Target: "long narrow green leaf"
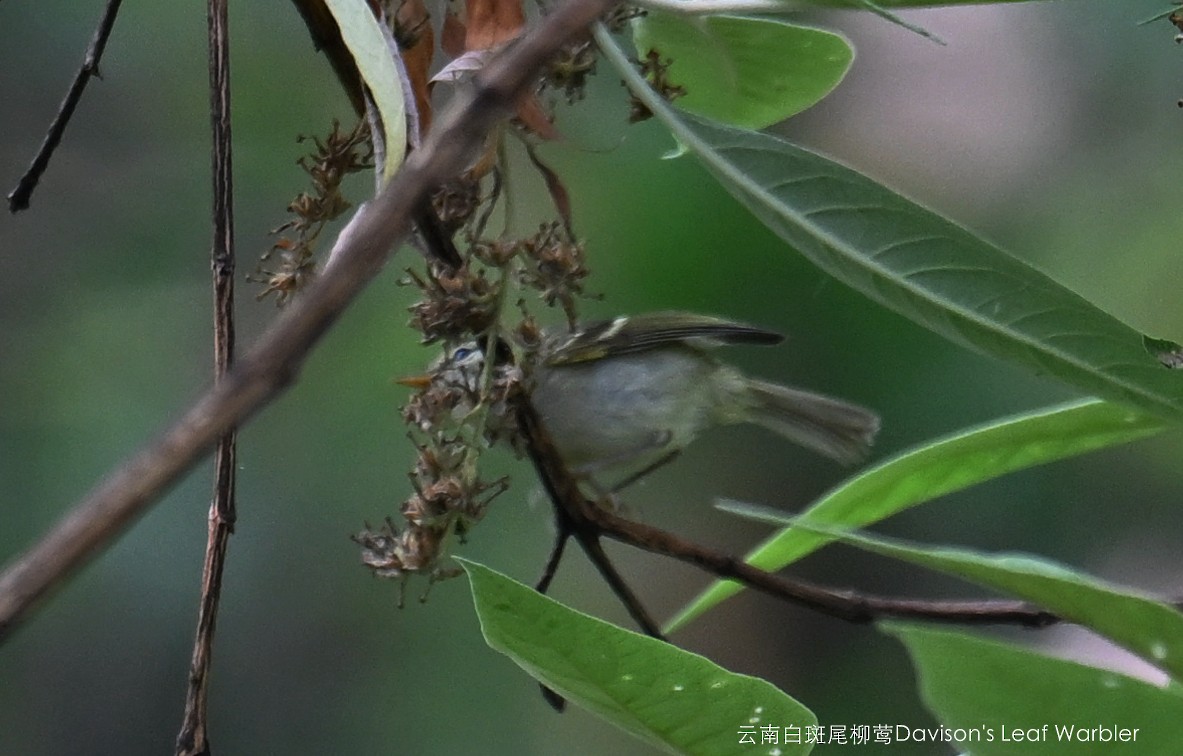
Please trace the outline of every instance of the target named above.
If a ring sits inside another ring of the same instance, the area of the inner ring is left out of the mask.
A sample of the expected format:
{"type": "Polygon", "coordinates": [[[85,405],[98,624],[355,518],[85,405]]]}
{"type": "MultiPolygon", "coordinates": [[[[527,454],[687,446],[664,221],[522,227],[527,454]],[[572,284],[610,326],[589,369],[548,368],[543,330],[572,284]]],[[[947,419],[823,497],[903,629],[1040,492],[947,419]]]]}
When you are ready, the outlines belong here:
{"type": "Polygon", "coordinates": [[[1166,370],[1143,349],[1141,335],[1038,271],[951,222],[849,168],[772,136],[723,126],[674,110],[640,77],[608,33],[600,27],[596,41],[635,93],[691,152],[695,153],[717,180],[767,226],[817,266],[871,298],[955,342],[1020,365],[1102,397],[1134,404],[1151,412],[1183,420],[1183,374],[1166,370]]]}
{"type": "Polygon", "coordinates": [[[765,754],[807,754],[812,746],[782,742],[785,729],[794,726],[798,733],[818,721],[810,711],[766,681],[728,671],[702,657],[653,638],[628,631],[559,604],[528,587],[482,565],[458,559],[467,572],[483,634],[490,646],[508,657],[542,683],[609,722],[667,751],[681,754],[722,755],[740,753],[765,754]],[[769,728],[778,735],[776,743],[764,743],[761,727],[769,728]],[[753,738],[750,745],[742,743],[746,733],[753,738]]]}
{"type": "Polygon", "coordinates": [[[827,530],[828,534],[860,549],[948,574],[1023,599],[1048,610],[1069,621],[1095,631],[1167,672],[1176,681],[1183,681],[1183,614],[1158,600],[1106,582],[1046,559],[1023,554],[986,554],[965,549],[921,546],[883,537],[827,530]]]}
{"type": "MultiPolygon", "coordinates": [[[[1165,428],[1164,421],[1121,405],[1091,399],[1037,411],[965,430],[900,453],[841,484],[814,503],[793,522],[854,528],[869,525],[908,508],[1017,470],[1144,438],[1165,428]]],[[[746,561],[771,573],[807,555],[833,540],[830,536],[800,528],[790,528],[774,534],[747,556],[746,561]]],[[[711,586],[668,623],[667,632],[675,630],[743,588],[739,584],[720,581],[711,586]]]]}
{"type": "Polygon", "coordinates": [[[906,727],[893,732],[894,744],[904,746],[924,740],[940,740],[974,756],[1063,754],[1105,756],[1122,753],[1144,756],[1174,756],[1180,752],[1179,722],[1183,721],[1183,697],[1178,688],[1161,688],[1121,674],[1048,657],[949,630],[892,622],[880,628],[902,641],[913,658],[923,702],[946,729],[906,727]]]}
{"type": "Polygon", "coordinates": [[[401,81],[385,35],[366,0],[326,0],[326,5],[332,14],[341,32],[342,38],[351,55],[381,117],[385,152],[385,160],[381,170],[383,181],[388,180],[401,164],[405,154],[407,135],[406,112],[401,81]]]}

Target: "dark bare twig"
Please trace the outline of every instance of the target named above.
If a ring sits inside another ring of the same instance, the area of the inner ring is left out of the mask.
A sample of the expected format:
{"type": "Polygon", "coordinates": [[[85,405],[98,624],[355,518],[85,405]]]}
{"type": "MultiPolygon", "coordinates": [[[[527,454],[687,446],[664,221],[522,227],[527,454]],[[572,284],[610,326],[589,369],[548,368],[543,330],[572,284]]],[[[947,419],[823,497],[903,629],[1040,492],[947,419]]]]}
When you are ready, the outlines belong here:
{"type": "Polygon", "coordinates": [[[427,256],[450,271],[458,270],[463,264],[463,258],[456,246],[450,233],[445,230],[434,210],[429,199],[425,199],[415,211],[415,221],[420,237],[424,243],[424,250],[427,256]]]}
{"type": "Polygon", "coordinates": [[[593,528],[589,528],[581,510],[587,508],[598,508],[583,496],[576,481],[562,462],[528,397],[518,390],[513,397],[515,414],[526,441],[527,452],[539,473],[540,478],[554,508],[558,535],[538,590],[544,594],[558,565],[566,540],[573,535],[637,624],[650,636],[665,640],[659,626],[651,617],[607,557],[599,540],[600,533],[593,528]]]}
{"type": "Polygon", "coordinates": [[[659,626],[643,606],[639,599],[608,558],[604,550],[599,536],[586,530],[577,528],[574,534],[590,560],[591,560],[611,589],[621,601],[633,619],[647,635],[660,640],[666,640],[659,626]]]}
{"type": "Polygon", "coordinates": [[[519,98],[554,53],[614,4],[614,0],[568,0],[545,17],[541,23],[497,56],[475,77],[474,86],[458,95],[449,110],[436,121],[430,135],[379,195],[363,207],[342,233],[335,260],[273,324],[223,379],[197,399],[172,426],[113,470],[37,543],[0,573],[0,640],[7,637],[36,601],[115,538],[136,517],[140,515],[208,451],[222,434],[243,422],[284,390],[293,380],[309,351],[364,287],[380,271],[394,244],[407,234],[415,208],[436,187],[462,170],[494,125],[509,114],[519,98]]]}
{"type": "MultiPolygon", "coordinates": [[[[634,620],[647,635],[662,640],[666,640],[659,627],[605,553],[598,535],[574,525],[564,509],[552,498],[557,528],[556,540],[541,577],[535,587],[538,592],[545,594],[556,572],[568,540],[573,536],[579,542],[585,553],[634,620]]],[[[565,709],[566,701],[560,694],[540,683],[543,698],[557,711],[561,712],[565,709]]]]}
{"type": "MultiPolygon", "coordinates": [[[[546,594],[550,584],[553,580],[571,534],[570,530],[556,505],[556,537],[542,575],[535,585],[535,590],[542,594],[546,594]]],[[[561,714],[565,709],[567,701],[562,695],[540,682],[539,687],[543,698],[552,708],[561,714]]]]}
{"type": "Polygon", "coordinates": [[[535,590],[540,593],[546,594],[555,575],[571,533],[569,529],[559,526],[556,530],[555,542],[541,576],[535,585],[535,590]]]}
{"type": "Polygon", "coordinates": [[[576,481],[566,469],[528,399],[518,395],[516,411],[529,454],[555,507],[561,510],[560,518],[577,538],[584,533],[593,538],[608,537],[641,549],[690,563],[720,578],[733,579],[762,592],[847,621],[864,623],[888,618],[905,618],[963,624],[1013,624],[1031,627],[1043,627],[1062,621],[1056,615],[1020,601],[992,600],[947,601],[887,598],[825,588],[762,571],[737,558],[680,538],[663,530],[618,517],[584,497],[576,481]]]}
{"type": "MultiPolygon", "coordinates": [[[[221,381],[232,365],[235,336],[233,303],[235,259],[233,240],[233,186],[229,67],[229,37],[227,0],[208,0],[210,110],[212,137],[212,199],[213,237],[211,249],[211,263],[214,300],[214,381],[221,381]]],[[[232,426],[218,441],[215,456],[214,492],[208,516],[208,531],[197,627],[191,664],[182,726],[177,738],[175,752],[180,756],[195,756],[209,753],[207,706],[213,644],[228,544],[236,521],[235,481],[236,459],[236,434],[232,426]]]]}
{"type": "MultiPolygon", "coordinates": [[[[560,502],[544,478],[544,487],[548,488],[556,518],[556,540],[541,577],[535,587],[538,592],[545,594],[556,572],[568,540],[573,536],[637,624],[646,634],[659,639],[665,640],[658,625],[648,612],[606,555],[597,534],[579,526],[571,517],[566,507],[560,506],[560,502]]],[[[528,442],[532,450],[537,444],[551,444],[549,437],[539,425],[528,442]]],[[[529,401],[520,396],[516,400],[521,403],[529,401]]],[[[550,451],[541,453],[554,455],[552,446],[550,451]]]]}
{"type": "Polygon", "coordinates": [[[10,211],[14,213],[28,208],[31,196],[56,149],[90,79],[94,77],[102,78],[98,67],[122,0],[108,0],[104,13],[93,35],[84,60],[58,110],[34,159],[13,190],[7,197],[10,211]]]}
{"type": "Polygon", "coordinates": [[[324,0],[291,0],[304,20],[312,39],[315,48],[326,55],[355,112],[360,116],[364,116],[365,109],[364,96],[361,79],[352,57],[345,45],[343,38],[324,0]]]}
{"type": "Polygon", "coordinates": [[[741,559],[693,543],[656,528],[627,520],[597,508],[591,508],[588,513],[590,523],[605,536],[650,552],[671,557],[699,567],[720,578],[736,580],[751,588],[846,621],[864,623],[891,618],[917,619],[956,624],[1007,624],[1038,628],[1061,622],[1059,616],[1021,601],[997,600],[933,600],[889,598],[827,588],[765,572],[746,563],[741,559]]]}

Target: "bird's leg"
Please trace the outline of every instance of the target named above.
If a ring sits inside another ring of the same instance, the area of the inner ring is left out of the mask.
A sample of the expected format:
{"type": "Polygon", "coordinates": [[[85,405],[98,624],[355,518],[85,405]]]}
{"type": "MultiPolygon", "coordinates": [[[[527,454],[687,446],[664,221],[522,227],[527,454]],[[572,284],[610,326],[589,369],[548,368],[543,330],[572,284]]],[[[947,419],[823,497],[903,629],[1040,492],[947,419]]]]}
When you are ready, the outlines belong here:
{"type": "Polygon", "coordinates": [[[597,471],[625,463],[630,460],[666,446],[671,442],[673,435],[670,430],[654,432],[646,442],[607,459],[600,460],[593,464],[582,466],[574,471],[577,477],[586,482],[595,493],[599,503],[609,511],[620,511],[620,503],[616,495],[620,491],[668,463],[678,456],[680,449],[671,450],[643,468],[608,488],[601,485],[592,475],[597,471]]]}
{"type": "Polygon", "coordinates": [[[608,492],[610,497],[660,468],[671,462],[681,453],[681,449],[673,449],[639,471],[628,476],[623,480],[614,485],[608,492]]]}

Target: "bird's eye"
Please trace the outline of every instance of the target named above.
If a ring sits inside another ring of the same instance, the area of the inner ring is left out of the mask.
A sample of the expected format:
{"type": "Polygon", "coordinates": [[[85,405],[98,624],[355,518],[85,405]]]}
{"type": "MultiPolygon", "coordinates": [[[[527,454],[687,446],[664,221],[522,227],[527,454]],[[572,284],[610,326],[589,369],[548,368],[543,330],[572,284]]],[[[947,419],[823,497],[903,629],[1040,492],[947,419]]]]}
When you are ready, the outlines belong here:
{"type": "Polygon", "coordinates": [[[468,347],[459,347],[452,353],[452,358],[453,362],[460,362],[465,360],[475,352],[475,349],[468,347]]]}

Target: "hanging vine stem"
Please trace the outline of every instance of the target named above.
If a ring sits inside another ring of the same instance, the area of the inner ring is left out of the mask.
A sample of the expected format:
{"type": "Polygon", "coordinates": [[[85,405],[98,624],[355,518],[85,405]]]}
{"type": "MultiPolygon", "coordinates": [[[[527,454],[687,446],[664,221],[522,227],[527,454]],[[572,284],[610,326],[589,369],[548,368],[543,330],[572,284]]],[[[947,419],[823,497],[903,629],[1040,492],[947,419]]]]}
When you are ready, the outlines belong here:
{"type": "MultiPolygon", "coordinates": [[[[230,92],[228,0],[209,0],[207,5],[212,146],[212,193],[213,237],[211,250],[214,302],[214,381],[222,381],[233,363],[235,334],[234,317],[234,273],[236,264],[233,240],[233,188],[230,92]]],[[[230,538],[236,521],[235,478],[237,452],[235,427],[229,427],[218,441],[215,453],[214,492],[208,516],[207,544],[204,559],[196,634],[191,661],[183,720],[177,737],[175,751],[178,756],[192,756],[209,753],[207,713],[208,687],[224,567],[230,538]]]]}

